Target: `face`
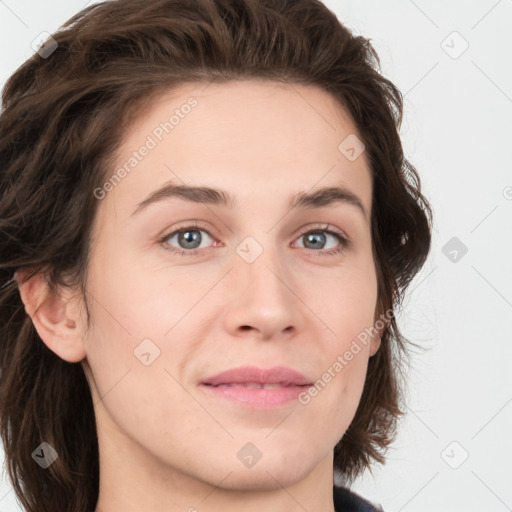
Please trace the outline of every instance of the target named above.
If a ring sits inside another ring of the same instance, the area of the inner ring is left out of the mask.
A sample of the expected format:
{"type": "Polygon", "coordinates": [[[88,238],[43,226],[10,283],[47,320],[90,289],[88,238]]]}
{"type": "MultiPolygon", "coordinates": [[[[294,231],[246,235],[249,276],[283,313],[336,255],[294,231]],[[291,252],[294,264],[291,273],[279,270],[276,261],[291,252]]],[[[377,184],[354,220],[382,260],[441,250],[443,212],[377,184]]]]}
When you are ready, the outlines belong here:
{"type": "Polygon", "coordinates": [[[83,362],[94,397],[101,451],[113,446],[128,448],[150,472],[156,466],[215,485],[229,474],[222,486],[229,488],[275,485],[269,473],[284,486],[304,476],[323,461],[332,459],[332,450],[352,421],[362,392],[369,357],[378,350],[378,338],[363,344],[348,362],[345,355],[359,334],[376,322],[377,285],[370,228],[372,185],[371,172],[364,152],[358,157],[337,148],[343,140],[358,133],[350,118],[329,94],[316,87],[255,80],[212,84],[186,84],[161,97],[131,127],[116,155],[117,165],[96,195],[99,202],[93,232],[87,282],[87,297],[92,323],[84,338],[86,358],[83,362]],[[316,394],[279,389],[247,389],[242,386],[207,386],[202,382],[226,370],[249,365],[264,370],[280,366],[300,372],[309,383],[322,382],[316,394]],[[297,201],[299,194],[313,194],[327,187],[339,187],[345,194],[324,196],[297,201]],[[215,189],[224,192],[172,191],[169,185],[215,189]],[[249,458],[258,459],[248,472],[249,458]],[[168,193],[154,193],[165,186],[168,193]]]}

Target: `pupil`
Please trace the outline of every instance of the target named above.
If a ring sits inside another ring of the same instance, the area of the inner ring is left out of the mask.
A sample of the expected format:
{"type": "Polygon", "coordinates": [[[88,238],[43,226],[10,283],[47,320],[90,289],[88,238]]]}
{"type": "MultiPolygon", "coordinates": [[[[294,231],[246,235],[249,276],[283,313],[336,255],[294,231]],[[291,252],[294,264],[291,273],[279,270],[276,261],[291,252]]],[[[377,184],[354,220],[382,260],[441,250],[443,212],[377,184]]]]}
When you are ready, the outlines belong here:
{"type": "Polygon", "coordinates": [[[185,231],[180,234],[180,242],[184,242],[184,248],[195,248],[200,245],[201,239],[200,233],[197,231],[185,231]]]}
{"type": "Polygon", "coordinates": [[[317,232],[318,233],[310,233],[307,237],[307,243],[312,243],[311,247],[315,248],[322,244],[322,242],[325,243],[325,235],[321,233],[317,232]]]}

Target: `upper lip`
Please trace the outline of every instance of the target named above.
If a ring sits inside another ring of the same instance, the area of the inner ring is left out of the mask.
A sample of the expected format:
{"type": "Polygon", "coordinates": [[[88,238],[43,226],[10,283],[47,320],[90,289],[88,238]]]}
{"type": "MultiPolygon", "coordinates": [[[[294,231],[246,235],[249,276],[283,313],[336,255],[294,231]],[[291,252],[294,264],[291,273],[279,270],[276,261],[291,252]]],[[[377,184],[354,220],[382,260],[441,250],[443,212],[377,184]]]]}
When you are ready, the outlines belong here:
{"type": "Polygon", "coordinates": [[[252,366],[242,366],[225,371],[204,380],[200,383],[216,386],[221,384],[242,383],[250,383],[271,384],[276,383],[284,386],[289,385],[307,385],[311,384],[311,380],[296,370],[283,366],[277,366],[267,369],[263,369],[252,366]]]}

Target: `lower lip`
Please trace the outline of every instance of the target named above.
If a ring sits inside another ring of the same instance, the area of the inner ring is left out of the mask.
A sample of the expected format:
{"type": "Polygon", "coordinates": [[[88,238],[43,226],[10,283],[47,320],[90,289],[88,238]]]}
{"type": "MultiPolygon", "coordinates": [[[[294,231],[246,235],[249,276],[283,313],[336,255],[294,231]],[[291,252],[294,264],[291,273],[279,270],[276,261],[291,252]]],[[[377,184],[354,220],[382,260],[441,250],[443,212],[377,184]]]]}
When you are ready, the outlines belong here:
{"type": "Polygon", "coordinates": [[[201,387],[212,394],[225,399],[230,400],[246,407],[264,409],[274,409],[289,403],[298,399],[299,395],[307,390],[309,386],[289,386],[278,388],[271,388],[267,389],[261,388],[250,388],[231,386],[218,387],[216,386],[201,384],[201,387]]]}

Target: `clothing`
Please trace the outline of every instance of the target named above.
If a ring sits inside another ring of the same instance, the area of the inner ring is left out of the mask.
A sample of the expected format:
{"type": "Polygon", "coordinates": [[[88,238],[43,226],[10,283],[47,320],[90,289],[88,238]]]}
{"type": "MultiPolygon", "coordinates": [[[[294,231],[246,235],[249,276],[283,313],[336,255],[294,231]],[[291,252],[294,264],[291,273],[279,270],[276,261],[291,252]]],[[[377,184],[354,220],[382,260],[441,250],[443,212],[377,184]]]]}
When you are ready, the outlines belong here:
{"type": "Polygon", "coordinates": [[[382,507],[374,505],[348,489],[344,487],[333,486],[334,507],[336,512],[384,512],[382,507]]]}

